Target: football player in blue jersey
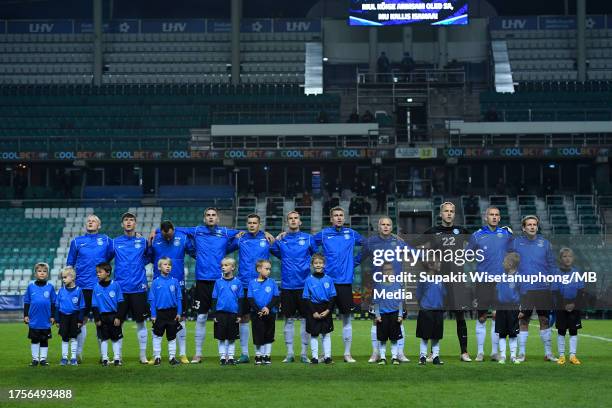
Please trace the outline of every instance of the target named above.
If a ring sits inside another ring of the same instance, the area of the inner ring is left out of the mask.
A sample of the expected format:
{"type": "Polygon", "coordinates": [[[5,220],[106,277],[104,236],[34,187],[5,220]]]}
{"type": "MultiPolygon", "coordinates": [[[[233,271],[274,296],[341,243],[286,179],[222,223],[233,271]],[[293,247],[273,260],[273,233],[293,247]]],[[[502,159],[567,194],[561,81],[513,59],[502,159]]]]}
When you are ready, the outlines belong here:
{"type": "MultiPolygon", "coordinates": [[[[195,352],[191,362],[195,364],[202,362],[202,346],[205,342],[208,313],[212,305],[212,295],[215,284],[222,276],[221,261],[226,256],[228,247],[233,238],[244,232],[235,229],[218,226],[219,218],[218,208],[209,207],[204,210],[203,224],[195,227],[176,227],[175,230],[186,234],[193,242],[196,254],[196,262],[195,271],[196,281],[193,308],[197,312],[195,335],[195,352]]],[[[269,233],[265,233],[268,242],[273,242],[274,238],[269,233]]],[[[153,231],[150,236],[152,240],[158,231],[153,231]]]]}
{"type": "Polygon", "coordinates": [[[181,364],[187,364],[189,361],[186,355],[186,326],[185,322],[187,307],[186,301],[187,297],[185,285],[185,271],[184,262],[185,254],[195,258],[195,247],[192,240],[184,232],[176,231],[172,221],[164,220],[160,226],[160,232],[155,234],[151,242],[150,249],[152,253],[151,259],[154,265],[153,276],[155,278],[161,275],[157,264],[161,258],[167,257],[171,259],[172,263],[172,268],[170,275],[177,280],[181,288],[182,310],[181,323],[182,329],[178,331],[177,336],[180,360],[181,364]]]}
{"type": "Polygon", "coordinates": [[[302,363],[308,363],[307,350],[310,339],[306,329],[307,305],[302,296],[305,281],[310,273],[310,263],[311,257],[317,250],[313,236],[300,230],[301,223],[300,214],[296,211],[290,211],[286,217],[288,230],[280,235],[270,248],[271,253],[281,260],[281,292],[280,296],[281,306],[281,311],[285,317],[284,330],[285,343],[287,349],[286,356],[283,362],[288,363],[295,361],[294,354],[294,327],[297,315],[300,321],[301,346],[300,357],[302,363]]]}
{"type": "Polygon", "coordinates": [[[247,232],[243,234],[239,234],[230,241],[227,250],[228,253],[238,250],[239,261],[237,278],[240,280],[245,293],[242,297],[244,303],[241,308],[244,314],[241,318],[240,329],[240,335],[241,355],[238,362],[240,364],[249,362],[249,353],[248,349],[249,339],[249,335],[250,309],[247,298],[247,293],[250,282],[258,276],[255,266],[258,260],[268,260],[270,256],[270,243],[265,233],[260,230],[261,220],[257,214],[249,214],[247,217],[247,232]]]}
{"type": "Polygon", "coordinates": [[[127,212],[122,215],[121,220],[124,234],[113,239],[113,251],[115,262],[114,280],[121,288],[128,313],[136,323],[137,332],[140,354],[140,363],[148,364],[147,354],[148,332],[146,326],[146,320],[150,314],[150,310],[147,299],[147,291],[148,287],[145,267],[151,260],[147,240],[143,237],[136,233],[136,217],[132,212],[127,212]]]}
{"type": "MultiPolygon", "coordinates": [[[[545,353],[544,360],[554,362],[558,361],[552,352],[552,333],[549,320],[550,310],[554,309],[552,292],[553,286],[548,282],[537,279],[534,283],[526,282],[521,282],[520,286],[521,298],[521,305],[519,343],[519,361],[525,361],[525,347],[528,337],[529,321],[535,308],[540,324],[540,337],[543,344],[545,353]]],[[[538,233],[539,229],[539,218],[534,215],[528,215],[522,218],[522,229],[524,234],[514,239],[512,243],[511,250],[518,253],[522,259],[517,273],[532,279],[535,275],[536,279],[540,274],[544,276],[558,274],[558,268],[551,243],[538,233]]]]}
{"type": "Polygon", "coordinates": [[[344,226],[345,212],[341,207],[335,207],[330,210],[331,226],[324,229],[315,235],[315,243],[321,247],[326,260],[325,272],[334,282],[336,294],[335,303],[341,316],[343,325],[344,355],[344,361],[348,363],[356,363],[355,359],[351,355],[352,333],[352,313],[354,308],[352,286],[354,275],[354,250],[356,246],[361,246],[363,241],[362,237],[357,231],[344,226]]]}
{"type": "MultiPolygon", "coordinates": [[[[372,280],[374,270],[373,259],[373,252],[377,250],[395,250],[399,248],[409,247],[402,239],[393,233],[393,223],[390,217],[384,216],[378,220],[378,234],[370,237],[363,242],[362,251],[358,254],[359,262],[366,271],[364,282],[367,282],[368,289],[366,293],[370,293],[375,284],[372,280]]],[[[377,330],[378,325],[375,319],[371,328],[372,355],[367,363],[377,363],[380,357],[377,330]]],[[[404,326],[400,324],[400,328],[402,335],[397,340],[397,359],[400,363],[411,361],[405,356],[404,349],[404,326]]],[[[396,261],[392,265],[396,274],[401,273],[402,269],[401,263],[396,261]]]]}
{"type": "Polygon", "coordinates": [[[73,239],[70,244],[69,252],[67,257],[66,266],[70,266],[74,268],[76,273],[76,285],[82,289],[85,302],[85,308],[83,312],[83,324],[77,337],[77,352],[78,360],[82,361],[83,349],[87,334],[87,322],[91,313],[91,305],[93,288],[97,282],[96,271],[96,265],[103,262],[110,262],[113,256],[113,240],[106,235],[98,233],[101,227],[101,220],[95,215],[91,214],[86,217],[85,225],[86,233],[73,239]]]}
{"type": "MultiPolygon", "coordinates": [[[[483,259],[477,266],[478,272],[486,272],[490,275],[502,275],[504,271],[503,263],[506,253],[510,250],[513,238],[512,231],[509,227],[499,227],[501,216],[500,211],[497,207],[491,206],[485,210],[485,218],[486,224],[471,235],[468,245],[469,249],[482,251],[483,259]]],[[[498,361],[498,350],[499,336],[495,329],[495,315],[494,311],[496,302],[496,283],[477,282],[475,295],[477,303],[478,317],[476,324],[477,354],[475,361],[484,361],[484,346],[486,335],[486,323],[488,312],[492,311],[492,324],[490,333],[492,348],[490,357],[492,361],[498,361]]]]}

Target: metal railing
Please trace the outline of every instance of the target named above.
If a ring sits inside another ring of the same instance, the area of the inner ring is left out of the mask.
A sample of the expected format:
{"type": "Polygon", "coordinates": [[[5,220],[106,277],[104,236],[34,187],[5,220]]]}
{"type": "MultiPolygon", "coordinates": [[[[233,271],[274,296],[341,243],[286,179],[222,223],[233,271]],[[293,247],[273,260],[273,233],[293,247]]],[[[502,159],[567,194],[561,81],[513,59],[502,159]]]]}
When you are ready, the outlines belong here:
{"type": "Polygon", "coordinates": [[[391,83],[400,84],[421,84],[425,83],[436,84],[464,84],[466,80],[466,75],[464,69],[453,69],[433,70],[417,69],[410,72],[401,72],[397,70],[387,73],[381,73],[361,72],[357,71],[357,84],[387,84],[391,83]]]}
{"type": "Polygon", "coordinates": [[[77,208],[81,207],[94,208],[148,207],[201,207],[206,206],[215,207],[221,209],[229,209],[233,208],[234,199],[230,198],[168,198],[160,197],[156,198],[146,197],[136,197],[134,198],[93,198],[71,199],[20,199],[0,200],[0,209],[5,208],[77,208]]]}
{"type": "Polygon", "coordinates": [[[504,109],[496,112],[499,121],[526,121],[530,122],[535,121],[594,121],[612,120],[612,109],[590,109],[586,108],[582,109],[530,109],[504,109]]]}
{"type": "Polygon", "coordinates": [[[0,151],[56,152],[75,151],[107,151],[127,149],[132,150],[173,150],[177,149],[177,142],[184,142],[186,147],[189,140],[189,135],[163,136],[145,136],[133,137],[101,136],[97,137],[91,136],[76,137],[66,136],[46,136],[38,137],[32,136],[28,137],[22,136],[0,139],[0,151]]]}
{"type": "Polygon", "coordinates": [[[373,132],[368,135],[344,135],[314,136],[307,135],[293,136],[234,136],[230,137],[222,136],[211,136],[211,149],[256,149],[269,148],[273,149],[292,148],[391,148],[395,146],[395,140],[392,134],[385,135],[381,135],[377,132],[373,132]]]}
{"type": "Polygon", "coordinates": [[[591,134],[548,134],[510,135],[488,134],[482,135],[456,134],[451,132],[449,135],[448,144],[450,146],[462,147],[467,146],[482,147],[499,146],[524,147],[528,146],[539,147],[559,147],[572,146],[576,149],[589,146],[598,147],[612,145],[612,134],[608,133],[591,134]]]}

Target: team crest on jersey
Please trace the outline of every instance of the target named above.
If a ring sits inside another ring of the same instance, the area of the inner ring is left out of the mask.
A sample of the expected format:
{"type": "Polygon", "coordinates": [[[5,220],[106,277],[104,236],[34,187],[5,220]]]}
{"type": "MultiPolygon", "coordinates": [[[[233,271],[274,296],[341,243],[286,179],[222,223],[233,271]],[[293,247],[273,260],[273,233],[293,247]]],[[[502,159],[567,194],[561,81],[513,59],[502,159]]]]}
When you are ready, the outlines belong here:
{"type": "Polygon", "coordinates": [[[350,238],[350,235],[347,233],[344,234],[344,239],[347,240],[351,239],[350,238]]]}
{"type": "Polygon", "coordinates": [[[537,245],[539,247],[543,247],[544,245],[544,244],[543,240],[539,239],[537,245]]]}
{"type": "Polygon", "coordinates": [[[503,235],[501,232],[499,232],[495,235],[497,235],[497,237],[501,238],[503,235]]]}
{"type": "Polygon", "coordinates": [[[461,232],[456,228],[455,228],[452,230],[453,234],[457,235],[461,232]]]}
{"type": "Polygon", "coordinates": [[[140,246],[142,246],[140,241],[136,241],[134,245],[135,248],[138,249],[142,247],[140,246]]]}
{"type": "Polygon", "coordinates": [[[330,286],[328,282],[325,282],[324,285],[324,286],[327,290],[330,286]]]}
{"type": "Polygon", "coordinates": [[[78,297],[74,296],[71,300],[73,301],[71,302],[76,305],[78,302],[78,297]]]}
{"type": "Polygon", "coordinates": [[[110,291],[109,293],[109,297],[113,298],[115,297],[115,293],[114,291],[110,291]]]}
{"type": "Polygon", "coordinates": [[[266,293],[270,293],[272,290],[272,288],[268,286],[266,288],[265,286],[265,291],[266,293]]]}
{"type": "Polygon", "coordinates": [[[259,246],[263,248],[264,247],[266,246],[266,240],[260,240],[259,245],[259,246]]]}
{"type": "Polygon", "coordinates": [[[176,247],[180,246],[180,238],[174,238],[174,246],[178,246],[176,247]]]}
{"type": "Polygon", "coordinates": [[[509,285],[510,288],[513,289],[515,288],[516,284],[515,282],[510,282],[509,285]]]}
{"type": "Polygon", "coordinates": [[[97,238],[97,240],[96,241],[98,246],[102,246],[103,244],[104,243],[102,238],[97,238]]]}
{"type": "Polygon", "coordinates": [[[175,287],[174,285],[170,285],[169,288],[171,292],[174,292],[175,291],[175,287]]]}
{"type": "Polygon", "coordinates": [[[50,294],[49,291],[45,291],[43,294],[43,295],[45,298],[49,298],[50,294]]]}
{"type": "Polygon", "coordinates": [[[238,288],[237,285],[233,284],[235,285],[231,285],[231,290],[234,292],[236,292],[238,288]]]}
{"type": "Polygon", "coordinates": [[[305,245],[305,240],[303,239],[299,239],[298,244],[302,246],[305,245]]]}

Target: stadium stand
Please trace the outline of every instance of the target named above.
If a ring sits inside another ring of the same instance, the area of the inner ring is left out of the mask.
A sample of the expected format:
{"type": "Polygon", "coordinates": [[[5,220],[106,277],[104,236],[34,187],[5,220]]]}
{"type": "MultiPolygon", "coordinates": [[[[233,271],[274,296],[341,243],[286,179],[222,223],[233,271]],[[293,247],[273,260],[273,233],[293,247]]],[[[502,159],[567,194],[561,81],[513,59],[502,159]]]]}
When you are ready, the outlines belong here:
{"type": "Polygon", "coordinates": [[[269,121],[287,123],[315,123],[319,112],[326,111],[331,120],[339,120],[339,98],[333,95],[306,96],[298,94],[299,88],[292,86],[237,86],[178,85],[132,86],[113,85],[97,88],[90,86],[39,85],[35,86],[7,86],[0,89],[0,149],[8,150],[48,151],[52,142],[55,149],[95,151],[113,149],[151,150],[188,149],[191,129],[209,127],[211,123],[265,123],[269,121]]]}
{"type": "MultiPolygon", "coordinates": [[[[103,61],[104,67],[103,84],[160,84],[199,83],[228,84],[230,80],[228,69],[231,61],[229,33],[105,33],[104,38],[103,61]]],[[[0,36],[0,82],[10,84],[91,84],[93,76],[93,34],[7,34],[0,36]]],[[[241,37],[243,57],[241,79],[243,83],[261,84],[266,83],[305,84],[305,42],[310,41],[320,42],[320,33],[289,33],[243,33],[241,37]]]]}
{"type": "MultiPolygon", "coordinates": [[[[576,57],[576,30],[491,30],[491,36],[492,40],[506,40],[510,62],[514,80],[519,82],[528,81],[576,81],[577,73],[575,65],[576,57]]],[[[609,48],[612,44],[612,31],[603,29],[587,29],[586,35],[587,60],[589,61],[587,76],[589,80],[612,80],[612,53],[609,48]]]]}

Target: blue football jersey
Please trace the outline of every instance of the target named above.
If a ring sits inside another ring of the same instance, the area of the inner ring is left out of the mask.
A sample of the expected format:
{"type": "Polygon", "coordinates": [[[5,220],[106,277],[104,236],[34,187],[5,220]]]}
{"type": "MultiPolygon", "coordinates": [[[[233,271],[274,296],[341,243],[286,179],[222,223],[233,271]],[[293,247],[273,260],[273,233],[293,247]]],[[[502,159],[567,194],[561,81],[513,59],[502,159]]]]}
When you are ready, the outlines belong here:
{"type": "Polygon", "coordinates": [[[333,279],[326,275],[317,275],[313,274],[306,279],[302,297],[307,300],[315,304],[320,304],[328,302],[334,297],[336,296],[336,292],[333,279]]]}
{"type": "Polygon", "coordinates": [[[124,301],[123,294],[121,287],[116,281],[110,281],[109,286],[103,286],[98,282],[94,287],[92,295],[92,308],[98,308],[100,313],[109,313],[118,312],[119,308],[119,303],[124,301]]]}
{"type": "Polygon", "coordinates": [[[216,301],[215,311],[222,311],[232,313],[238,313],[240,309],[240,301],[244,296],[243,287],[239,279],[235,277],[230,279],[219,278],[215,283],[212,296],[216,301]]]}
{"type": "Polygon", "coordinates": [[[51,305],[56,303],[56,294],[53,285],[46,283],[43,285],[38,285],[34,280],[27,287],[24,297],[24,304],[29,304],[29,309],[28,313],[29,321],[29,327],[33,329],[50,329],[51,325],[50,320],[52,316],[51,305]]]}
{"type": "MultiPolygon", "coordinates": [[[[247,297],[253,299],[258,308],[255,312],[257,312],[268,305],[272,301],[273,297],[277,297],[280,295],[278,287],[275,281],[270,278],[260,281],[257,279],[253,279],[249,284],[247,293],[247,297]]],[[[277,308],[275,306],[270,312],[277,312],[277,308]]]]}

